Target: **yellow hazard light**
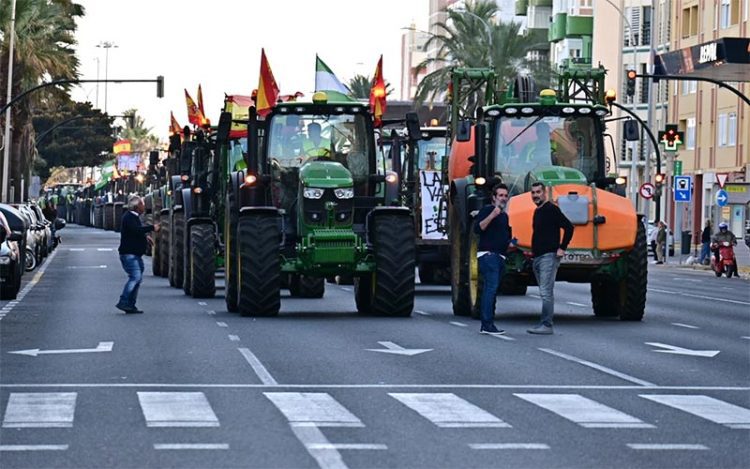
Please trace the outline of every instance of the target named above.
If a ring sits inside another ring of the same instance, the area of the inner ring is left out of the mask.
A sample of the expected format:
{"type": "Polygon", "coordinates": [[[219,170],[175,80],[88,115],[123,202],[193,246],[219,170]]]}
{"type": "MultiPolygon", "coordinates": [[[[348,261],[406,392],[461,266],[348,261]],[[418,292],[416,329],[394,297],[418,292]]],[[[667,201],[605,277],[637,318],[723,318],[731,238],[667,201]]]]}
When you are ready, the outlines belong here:
{"type": "Polygon", "coordinates": [[[433,118],[432,120],[431,118],[430,125],[432,127],[434,127],[439,125],[439,120],[435,118],[433,118]]]}
{"type": "Polygon", "coordinates": [[[323,104],[327,103],[327,94],[324,92],[320,91],[313,93],[312,99],[313,103],[318,104],[323,104]]]}
{"type": "Polygon", "coordinates": [[[608,104],[613,102],[616,101],[616,93],[615,89],[608,89],[605,95],[605,99],[608,104]]]}
{"type": "Polygon", "coordinates": [[[193,191],[195,194],[199,194],[202,193],[202,188],[198,187],[195,187],[193,190],[193,191]]]}
{"type": "Polygon", "coordinates": [[[387,175],[386,175],[385,179],[387,183],[388,183],[392,184],[397,182],[397,175],[392,173],[387,175]]]}
{"type": "Polygon", "coordinates": [[[478,185],[482,185],[486,184],[486,180],[485,178],[480,176],[475,179],[475,184],[478,185]]]}
{"type": "Polygon", "coordinates": [[[251,174],[252,175],[247,175],[245,178],[245,183],[249,185],[251,185],[255,183],[257,179],[257,177],[256,176],[251,174]]]}

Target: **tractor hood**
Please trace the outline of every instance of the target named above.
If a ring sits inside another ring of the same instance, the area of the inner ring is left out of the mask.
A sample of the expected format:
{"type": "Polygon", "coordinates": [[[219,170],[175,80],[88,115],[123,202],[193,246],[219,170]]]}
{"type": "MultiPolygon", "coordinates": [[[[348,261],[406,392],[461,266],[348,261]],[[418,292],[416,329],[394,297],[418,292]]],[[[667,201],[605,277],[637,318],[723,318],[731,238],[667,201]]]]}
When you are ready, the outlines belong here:
{"type": "Polygon", "coordinates": [[[353,187],[353,180],[350,171],[341,164],[337,162],[321,161],[312,161],[304,164],[300,169],[299,176],[301,184],[305,187],[330,188],[353,187]]]}
{"type": "Polygon", "coordinates": [[[547,186],[555,186],[561,184],[567,183],[586,184],[586,176],[580,171],[574,168],[570,168],[558,166],[543,166],[533,169],[529,174],[529,185],[534,182],[542,182],[547,186]]]}

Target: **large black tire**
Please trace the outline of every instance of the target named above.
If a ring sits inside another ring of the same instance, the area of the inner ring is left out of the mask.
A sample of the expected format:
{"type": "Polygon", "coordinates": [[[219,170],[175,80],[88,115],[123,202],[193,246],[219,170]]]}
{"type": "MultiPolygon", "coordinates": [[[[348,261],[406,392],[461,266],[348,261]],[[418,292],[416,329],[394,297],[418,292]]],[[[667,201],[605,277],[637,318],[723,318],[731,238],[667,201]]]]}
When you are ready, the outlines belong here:
{"type": "Polygon", "coordinates": [[[520,283],[508,275],[505,275],[501,281],[499,292],[500,293],[505,296],[522,296],[526,295],[527,291],[527,285],[520,283]]]}
{"type": "Polygon", "coordinates": [[[355,299],[359,313],[405,317],[410,316],[413,310],[415,289],[415,258],[416,250],[413,218],[406,216],[386,214],[374,218],[373,240],[376,269],[374,273],[364,275],[355,279],[355,299]]]}
{"type": "Polygon", "coordinates": [[[300,274],[292,274],[290,280],[289,289],[292,297],[307,298],[323,298],[325,291],[325,279],[312,277],[300,274]]]}
{"type": "Polygon", "coordinates": [[[433,264],[421,263],[418,265],[418,269],[420,284],[425,285],[431,285],[435,284],[435,272],[433,264]]]}
{"type": "Polygon", "coordinates": [[[238,312],[238,292],[239,288],[238,263],[238,249],[237,236],[238,214],[236,205],[234,191],[228,190],[225,212],[225,232],[224,236],[225,242],[225,301],[228,312],[238,312]]]}
{"type": "Polygon", "coordinates": [[[451,206],[449,224],[451,228],[450,234],[451,248],[451,288],[453,313],[457,316],[477,316],[479,310],[480,288],[476,237],[473,232],[473,227],[470,223],[468,234],[463,232],[460,225],[460,218],[455,206],[451,206]]]}
{"type": "Polygon", "coordinates": [[[172,249],[170,263],[170,284],[176,288],[182,288],[184,280],[184,255],[185,227],[184,212],[176,210],[173,214],[171,235],[172,249]]]}
{"type": "Polygon", "coordinates": [[[190,257],[188,275],[192,287],[191,293],[194,298],[210,298],[214,297],[216,292],[215,277],[216,264],[215,239],[215,232],[213,224],[199,224],[190,226],[190,257]]]}
{"type": "Polygon", "coordinates": [[[16,299],[19,290],[20,284],[17,278],[16,268],[12,268],[9,276],[4,282],[0,284],[0,300],[12,300],[16,299]]]}
{"type": "Polygon", "coordinates": [[[277,316],[280,309],[280,285],[281,267],[279,249],[281,237],[277,215],[267,214],[252,215],[241,217],[238,222],[239,272],[239,311],[242,316],[277,316]]]}
{"type": "Polygon", "coordinates": [[[103,229],[111,231],[114,230],[114,206],[110,204],[111,205],[103,205],[103,225],[104,223],[103,229]]]}
{"type": "Polygon", "coordinates": [[[171,248],[170,241],[171,221],[168,213],[160,218],[160,229],[158,238],[160,246],[160,271],[159,275],[162,277],[170,277],[170,258],[171,248]]]}
{"type": "Polygon", "coordinates": [[[604,277],[595,279],[591,286],[592,302],[595,315],[601,317],[613,317],[617,316],[624,321],[641,321],[645,312],[647,286],[648,250],[644,226],[639,221],[636,236],[636,241],[632,249],[623,260],[627,263],[625,278],[615,281],[604,277]]]}

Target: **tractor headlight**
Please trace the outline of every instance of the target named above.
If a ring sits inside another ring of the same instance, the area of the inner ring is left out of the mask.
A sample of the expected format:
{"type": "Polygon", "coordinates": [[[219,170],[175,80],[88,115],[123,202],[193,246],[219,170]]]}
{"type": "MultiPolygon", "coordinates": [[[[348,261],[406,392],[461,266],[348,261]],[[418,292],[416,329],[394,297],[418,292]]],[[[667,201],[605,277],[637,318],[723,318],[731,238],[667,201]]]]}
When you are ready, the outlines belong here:
{"type": "Polygon", "coordinates": [[[334,190],[334,193],[338,199],[349,199],[353,198],[354,194],[354,192],[353,188],[339,188],[334,190]]]}
{"type": "Polygon", "coordinates": [[[304,197],[310,199],[321,199],[324,193],[324,189],[320,188],[305,187],[303,193],[304,197]]]}
{"type": "Polygon", "coordinates": [[[7,265],[11,263],[11,261],[10,257],[6,256],[0,256],[0,265],[7,265]]]}

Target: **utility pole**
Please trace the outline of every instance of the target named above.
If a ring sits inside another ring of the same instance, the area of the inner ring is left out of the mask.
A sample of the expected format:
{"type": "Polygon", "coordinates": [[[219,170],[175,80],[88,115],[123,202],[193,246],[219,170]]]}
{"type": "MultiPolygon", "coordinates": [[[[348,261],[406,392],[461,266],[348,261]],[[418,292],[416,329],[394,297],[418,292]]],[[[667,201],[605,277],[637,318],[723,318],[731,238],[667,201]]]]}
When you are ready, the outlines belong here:
{"type": "MultiPolygon", "coordinates": [[[[2,185],[0,199],[3,202],[8,202],[7,198],[9,175],[9,165],[11,141],[11,109],[7,108],[5,118],[5,130],[3,144],[3,164],[2,185]]],[[[16,9],[16,0],[12,0],[11,5],[11,17],[9,41],[9,55],[7,81],[7,87],[6,102],[10,102],[12,97],[13,69],[14,48],[16,9]]]]}

